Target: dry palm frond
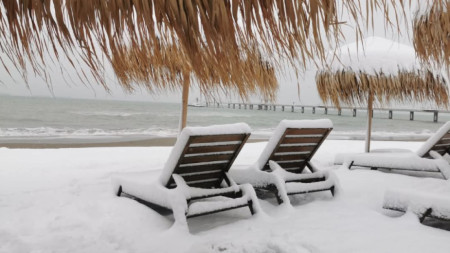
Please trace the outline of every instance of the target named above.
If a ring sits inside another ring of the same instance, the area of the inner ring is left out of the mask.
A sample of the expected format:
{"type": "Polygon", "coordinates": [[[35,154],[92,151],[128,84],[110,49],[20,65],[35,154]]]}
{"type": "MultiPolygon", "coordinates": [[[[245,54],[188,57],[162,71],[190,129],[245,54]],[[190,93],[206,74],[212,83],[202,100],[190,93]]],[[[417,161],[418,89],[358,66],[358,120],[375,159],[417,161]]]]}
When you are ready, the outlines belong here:
{"type": "MultiPolygon", "coordinates": [[[[221,64],[226,65],[218,72],[243,66],[243,55],[256,45],[266,55],[276,55],[278,59],[286,59],[298,66],[315,57],[325,59],[325,48],[328,43],[337,43],[342,36],[341,24],[350,21],[356,23],[355,29],[360,38],[363,26],[369,26],[374,11],[381,10],[386,14],[386,23],[395,27],[395,21],[391,21],[388,15],[391,9],[397,20],[403,9],[403,1],[389,0],[366,0],[366,9],[361,8],[358,1],[348,0],[339,1],[321,0],[289,1],[273,0],[81,0],[42,0],[36,1],[0,0],[0,50],[19,71],[25,75],[27,64],[40,76],[48,75],[45,55],[52,52],[58,62],[61,54],[68,56],[81,54],[81,58],[88,66],[92,74],[101,84],[107,85],[103,74],[105,58],[110,63],[115,58],[114,68],[119,76],[127,77],[118,59],[126,56],[127,47],[145,44],[146,50],[136,50],[133,54],[138,59],[146,59],[144,54],[162,52],[176,44],[183,56],[184,63],[190,66],[198,79],[205,81],[208,75],[215,81],[218,77],[226,89],[228,83],[236,83],[249,84],[241,80],[247,78],[237,75],[238,71],[227,75],[223,73],[214,74],[221,64]],[[339,20],[341,10],[347,10],[350,20],[339,20]],[[363,24],[359,23],[361,19],[368,21],[363,24]]],[[[153,76],[165,75],[165,71],[177,70],[170,66],[166,68],[155,67],[153,76]]],[[[124,82],[126,89],[132,89],[129,82],[124,82]]],[[[272,66],[277,68],[278,62],[272,61],[272,66]]],[[[254,61],[246,68],[251,69],[254,61]]],[[[87,78],[85,72],[79,75],[87,78]]]]}
{"type": "Polygon", "coordinates": [[[414,45],[416,51],[419,58],[426,62],[435,62],[438,66],[445,65],[449,70],[450,66],[450,1],[434,1],[425,14],[421,15],[417,15],[414,21],[413,31],[414,45]]]}
{"type": "Polygon", "coordinates": [[[386,75],[381,72],[374,75],[361,72],[357,73],[351,70],[342,70],[337,72],[325,71],[317,72],[316,79],[317,89],[322,100],[326,103],[330,102],[338,107],[342,104],[349,105],[366,105],[370,94],[375,97],[381,105],[394,101],[405,102],[424,102],[428,101],[434,103],[439,106],[448,107],[448,90],[446,82],[443,78],[428,71],[401,71],[400,69],[396,75],[386,75]]]}

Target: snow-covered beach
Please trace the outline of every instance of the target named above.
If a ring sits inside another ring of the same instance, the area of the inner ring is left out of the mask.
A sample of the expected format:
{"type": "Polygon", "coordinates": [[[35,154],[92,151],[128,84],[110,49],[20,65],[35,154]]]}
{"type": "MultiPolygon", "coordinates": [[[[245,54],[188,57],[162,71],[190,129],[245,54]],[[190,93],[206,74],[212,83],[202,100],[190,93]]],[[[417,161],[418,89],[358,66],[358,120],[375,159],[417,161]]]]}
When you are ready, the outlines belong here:
{"type": "MultiPolygon", "coordinates": [[[[163,216],[153,210],[130,199],[114,195],[111,178],[122,173],[153,171],[155,177],[159,176],[161,169],[170,153],[171,147],[114,147],[68,149],[14,149],[0,148],[0,218],[0,252],[426,252],[448,252],[449,223],[430,220],[435,227],[421,225],[416,215],[408,213],[404,215],[382,209],[384,195],[387,189],[425,190],[434,185],[448,184],[446,180],[414,177],[366,170],[351,170],[333,165],[335,154],[342,152],[362,152],[364,141],[326,140],[313,158],[313,162],[321,169],[334,171],[340,182],[339,194],[333,199],[329,192],[314,193],[291,197],[292,207],[277,205],[275,198],[259,200],[264,213],[254,216],[245,208],[189,219],[189,232],[174,225],[173,216],[163,216]]],[[[255,163],[267,142],[246,143],[231,169],[239,169],[255,163]]],[[[423,142],[403,142],[375,141],[372,148],[400,148],[417,150],[423,142]]]]}

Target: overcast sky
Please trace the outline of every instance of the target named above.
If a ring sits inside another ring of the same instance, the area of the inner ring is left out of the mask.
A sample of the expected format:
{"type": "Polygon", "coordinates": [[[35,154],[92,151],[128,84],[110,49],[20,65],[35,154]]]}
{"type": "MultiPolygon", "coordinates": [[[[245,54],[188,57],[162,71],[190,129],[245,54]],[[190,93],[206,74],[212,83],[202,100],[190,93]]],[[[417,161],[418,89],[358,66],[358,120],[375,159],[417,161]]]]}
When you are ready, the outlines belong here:
{"type": "MultiPolygon", "coordinates": [[[[93,84],[87,87],[75,78],[71,81],[65,81],[59,71],[52,72],[52,81],[53,79],[52,91],[48,88],[45,82],[39,78],[34,77],[32,73],[29,73],[29,90],[22,79],[16,74],[13,79],[8,75],[4,69],[0,68],[1,81],[0,84],[0,94],[27,96],[48,96],[78,98],[101,99],[133,100],[148,101],[173,102],[178,103],[181,99],[181,92],[151,94],[144,90],[133,94],[126,94],[120,87],[115,80],[114,75],[110,73],[110,83],[111,93],[107,93],[100,85],[93,84]]],[[[316,91],[314,78],[315,74],[315,69],[307,69],[305,73],[301,76],[299,81],[294,75],[284,75],[279,79],[280,89],[277,95],[277,103],[286,104],[321,104],[316,91]],[[300,96],[298,96],[298,88],[297,83],[300,83],[300,96]]],[[[384,29],[383,22],[384,18],[380,12],[375,17],[376,28],[372,31],[368,31],[367,36],[376,36],[388,38],[402,43],[411,45],[412,43],[410,38],[412,33],[409,27],[405,25],[403,34],[400,36],[384,29]]],[[[350,27],[344,29],[344,33],[346,37],[346,43],[355,42],[354,30],[350,27]]],[[[194,102],[196,98],[200,96],[200,92],[196,89],[192,88],[190,94],[190,102],[194,102]]],[[[416,9],[415,5],[412,9],[406,12],[411,15],[416,9]]],[[[220,98],[224,102],[228,102],[229,98],[220,98]]],[[[253,101],[259,101],[256,97],[253,101]]]]}

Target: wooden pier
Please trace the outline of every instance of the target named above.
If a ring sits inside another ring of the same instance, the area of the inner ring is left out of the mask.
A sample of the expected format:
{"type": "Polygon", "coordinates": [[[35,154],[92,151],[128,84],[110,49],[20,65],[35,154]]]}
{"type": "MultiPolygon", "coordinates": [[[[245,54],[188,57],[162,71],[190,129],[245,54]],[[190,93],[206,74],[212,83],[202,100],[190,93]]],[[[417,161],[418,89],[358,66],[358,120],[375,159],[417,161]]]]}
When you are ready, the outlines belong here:
{"type": "MultiPolygon", "coordinates": [[[[352,116],[355,117],[357,116],[357,111],[367,111],[367,108],[361,107],[343,107],[339,108],[330,106],[299,105],[267,104],[236,103],[227,103],[223,104],[217,103],[212,104],[208,104],[208,106],[225,107],[232,109],[257,110],[273,111],[277,111],[277,108],[283,112],[287,111],[294,112],[298,112],[305,113],[305,109],[310,110],[312,114],[316,114],[316,110],[322,110],[325,115],[329,114],[329,109],[333,109],[337,111],[337,116],[342,116],[342,111],[345,110],[351,111],[352,116]]],[[[444,110],[431,110],[409,109],[403,109],[381,108],[374,108],[373,111],[384,112],[388,112],[388,119],[393,119],[394,115],[394,112],[409,112],[409,118],[411,121],[415,119],[414,118],[416,112],[425,113],[429,113],[433,115],[433,122],[438,122],[439,113],[445,113],[449,115],[450,111],[444,110]]]]}

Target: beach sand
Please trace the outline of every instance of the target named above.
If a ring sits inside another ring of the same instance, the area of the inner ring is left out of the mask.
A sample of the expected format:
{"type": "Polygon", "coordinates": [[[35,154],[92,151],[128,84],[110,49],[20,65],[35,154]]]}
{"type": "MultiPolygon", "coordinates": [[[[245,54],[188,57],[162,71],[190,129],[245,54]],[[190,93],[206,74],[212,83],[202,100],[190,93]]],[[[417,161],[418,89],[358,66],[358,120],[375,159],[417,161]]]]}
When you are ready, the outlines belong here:
{"type": "MultiPolygon", "coordinates": [[[[263,212],[259,215],[251,216],[248,207],[194,218],[188,220],[189,231],[174,224],[173,215],[165,216],[129,198],[117,197],[111,184],[114,177],[138,175],[144,180],[157,181],[173,147],[119,147],[60,149],[16,149],[0,148],[0,184],[2,190],[0,196],[0,217],[6,217],[0,221],[0,252],[118,252],[167,252],[176,253],[219,252],[226,253],[249,252],[256,253],[279,252],[331,252],[335,253],[360,252],[418,252],[448,253],[449,223],[429,220],[425,223],[435,227],[424,226],[412,213],[404,215],[383,209],[384,195],[387,189],[425,191],[449,182],[441,179],[420,178],[361,169],[349,170],[343,166],[333,166],[336,152],[361,152],[364,148],[364,141],[338,140],[326,140],[315,155],[313,161],[320,169],[333,171],[339,182],[340,187],[335,198],[328,191],[290,197],[292,206],[279,206],[273,197],[258,200],[263,212]]],[[[234,169],[246,168],[258,159],[266,142],[246,144],[235,161],[234,169]]],[[[373,149],[398,148],[417,150],[423,143],[415,142],[373,141],[373,149]]]]}

